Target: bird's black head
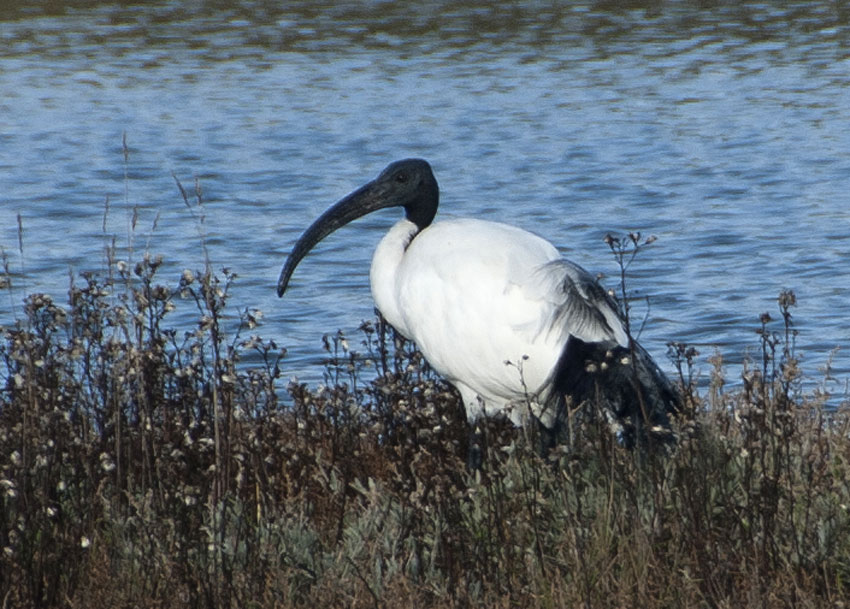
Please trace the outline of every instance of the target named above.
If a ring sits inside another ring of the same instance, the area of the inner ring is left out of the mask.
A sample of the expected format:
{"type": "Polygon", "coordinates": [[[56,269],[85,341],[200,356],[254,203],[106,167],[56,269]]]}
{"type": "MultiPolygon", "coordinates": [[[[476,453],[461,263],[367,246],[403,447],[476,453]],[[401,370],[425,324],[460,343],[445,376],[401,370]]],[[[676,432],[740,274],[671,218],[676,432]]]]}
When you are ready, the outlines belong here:
{"type": "Polygon", "coordinates": [[[405,159],[392,163],[383,170],[372,184],[383,191],[385,200],[394,200],[395,202],[384,206],[401,206],[405,208],[407,219],[413,222],[422,230],[432,222],[437,210],[439,198],[439,189],[431,168],[427,161],[420,159],[405,159]]]}
{"type": "Polygon", "coordinates": [[[437,211],[439,196],[438,185],[429,164],[423,159],[406,159],[392,163],[380,173],[378,177],[350,194],[331,207],[308,228],[295,244],[280,274],[277,292],[282,296],[298,263],[322,239],[344,225],[373,211],[389,207],[404,207],[407,218],[421,230],[430,225],[437,211]]]}

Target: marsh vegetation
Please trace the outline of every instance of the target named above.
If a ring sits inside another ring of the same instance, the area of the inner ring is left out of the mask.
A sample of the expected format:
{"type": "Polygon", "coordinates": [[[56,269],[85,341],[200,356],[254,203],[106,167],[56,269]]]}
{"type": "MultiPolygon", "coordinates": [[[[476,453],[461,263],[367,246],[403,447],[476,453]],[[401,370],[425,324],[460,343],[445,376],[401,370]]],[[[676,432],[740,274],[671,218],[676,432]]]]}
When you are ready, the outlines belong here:
{"type": "MultiPolygon", "coordinates": [[[[686,345],[671,344],[671,355],[687,400],[687,412],[675,422],[678,445],[669,454],[624,450],[604,425],[577,418],[571,443],[542,459],[529,432],[490,421],[486,459],[480,472],[466,468],[466,425],[454,390],[430,373],[419,353],[379,320],[364,323],[359,336],[327,335],[326,383],[316,388],[285,380],[285,348],[257,335],[257,312],[238,311],[240,323],[224,330],[228,298],[239,282],[230,271],[187,270],[178,278],[159,278],[160,258],[146,253],[133,267],[111,256],[105,273],[73,277],[65,304],[38,293],[28,295],[16,321],[3,327],[0,348],[0,593],[4,607],[155,607],[442,606],[610,607],[843,606],[850,572],[850,422],[843,404],[828,406],[825,392],[802,392],[791,292],[780,295],[777,320],[764,313],[753,341],[756,353],[730,390],[720,353],[705,359],[686,345]],[[195,327],[179,332],[169,327],[169,314],[177,306],[196,309],[195,327]],[[708,382],[698,387],[697,374],[706,361],[708,382]]],[[[4,288],[13,289],[7,263],[4,288]]]]}

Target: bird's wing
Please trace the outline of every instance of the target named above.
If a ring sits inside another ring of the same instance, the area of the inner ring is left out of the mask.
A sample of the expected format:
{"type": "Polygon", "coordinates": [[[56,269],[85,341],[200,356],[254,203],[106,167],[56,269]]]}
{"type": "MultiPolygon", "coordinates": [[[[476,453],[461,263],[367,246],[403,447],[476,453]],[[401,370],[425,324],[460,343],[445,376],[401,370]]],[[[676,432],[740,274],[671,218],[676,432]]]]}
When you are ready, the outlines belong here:
{"type": "Polygon", "coordinates": [[[555,340],[562,345],[572,336],[588,343],[614,343],[628,347],[628,339],[616,303],[591,275],[581,267],[563,258],[548,262],[534,270],[522,287],[530,299],[539,300],[541,310],[536,331],[547,340],[555,340]]]}

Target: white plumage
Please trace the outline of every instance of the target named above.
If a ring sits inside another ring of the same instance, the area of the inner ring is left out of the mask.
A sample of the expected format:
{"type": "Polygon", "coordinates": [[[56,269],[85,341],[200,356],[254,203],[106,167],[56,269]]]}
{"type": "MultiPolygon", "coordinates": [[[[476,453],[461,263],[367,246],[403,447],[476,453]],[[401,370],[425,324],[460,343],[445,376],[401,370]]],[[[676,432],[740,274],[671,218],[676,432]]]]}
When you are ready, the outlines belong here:
{"type": "Polygon", "coordinates": [[[554,246],[540,237],[514,226],[475,219],[454,219],[431,224],[438,206],[438,186],[426,161],[411,159],[393,163],[374,180],[334,205],[300,237],[281,273],[277,292],[282,295],[298,262],[321,238],[354,219],[382,207],[402,206],[407,213],[381,240],[374,254],[370,276],[373,297],[380,312],[396,330],[416,343],[433,369],[459,389],[470,422],[481,416],[506,415],[518,426],[527,423],[530,414],[547,428],[554,429],[562,418],[566,398],[576,404],[596,396],[614,416],[665,424],[667,412],[676,409],[677,396],[666,378],[643,349],[630,342],[615,304],[587,271],[562,258],[554,246]]]}
{"type": "Polygon", "coordinates": [[[529,404],[544,426],[553,427],[555,411],[544,411],[554,370],[569,334],[588,341],[612,340],[627,348],[627,337],[617,314],[606,299],[594,304],[582,286],[595,283],[582,269],[562,259],[553,245],[534,234],[509,225],[473,219],[460,219],[434,223],[417,234],[416,224],[401,219],[379,243],[372,262],[371,279],[373,297],[379,310],[393,327],[416,343],[431,366],[461,391],[468,418],[505,413],[516,425],[525,423],[529,404]],[[592,312],[598,310],[608,325],[602,325],[592,312]]]}

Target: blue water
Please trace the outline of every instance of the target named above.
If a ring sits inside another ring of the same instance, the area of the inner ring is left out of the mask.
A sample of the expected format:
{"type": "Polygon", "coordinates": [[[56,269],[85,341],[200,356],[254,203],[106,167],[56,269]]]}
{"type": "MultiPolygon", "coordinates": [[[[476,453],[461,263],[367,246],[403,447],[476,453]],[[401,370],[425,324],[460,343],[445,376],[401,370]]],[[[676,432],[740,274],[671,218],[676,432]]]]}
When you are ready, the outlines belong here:
{"type": "MultiPolygon", "coordinates": [[[[575,3],[559,8],[543,2],[487,6],[471,3],[296,3],[283,8],[272,2],[130,4],[80,1],[65,9],[64,3],[22,2],[0,11],[0,245],[9,261],[13,284],[0,298],[0,325],[18,315],[24,294],[40,290],[65,299],[69,271],[104,269],[106,247],[115,239],[121,259],[136,260],[147,250],[165,256],[161,280],[176,285],[183,268],[202,269],[206,252],[215,268],[226,267],[239,274],[233,289],[233,311],[251,306],[265,313],[259,332],[289,349],[283,373],[312,383],[322,379],[321,335],[341,328],[355,338],[360,321],[373,316],[367,275],[372,249],[399,212],[386,209],[335,234],[302,263],[284,300],[278,300],[273,287],[293,240],[329,205],[374,176],[391,160],[413,155],[430,159],[442,190],[440,217],[471,215],[513,223],[543,235],[588,270],[614,277],[618,269],[602,238],[609,232],[639,231],[659,237],[630,268],[629,286],[639,298],[635,315],[647,322],[640,341],[662,362],[668,340],[691,343],[701,349],[700,368],[707,374],[706,357],[720,351],[734,376],[741,358],[756,347],[759,313],[778,315],[776,296],[783,287],[795,290],[799,350],[810,384],[841,394],[850,375],[850,339],[845,323],[850,311],[850,123],[850,29],[847,9],[820,2],[706,4],[685,1],[644,10],[639,3],[575,3]],[[204,204],[189,210],[177,189],[175,176],[196,203],[196,181],[204,204]],[[835,381],[823,381],[821,370],[831,356],[835,381]]],[[[174,324],[189,323],[193,306],[178,301],[174,324]]]]}

